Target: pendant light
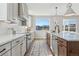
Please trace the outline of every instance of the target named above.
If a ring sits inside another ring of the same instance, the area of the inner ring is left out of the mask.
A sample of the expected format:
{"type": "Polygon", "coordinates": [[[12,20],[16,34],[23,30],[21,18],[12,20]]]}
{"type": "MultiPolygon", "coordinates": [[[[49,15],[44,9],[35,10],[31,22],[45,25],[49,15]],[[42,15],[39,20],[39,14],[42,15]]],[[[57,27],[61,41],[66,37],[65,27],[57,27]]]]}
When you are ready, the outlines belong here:
{"type": "Polygon", "coordinates": [[[68,8],[65,14],[63,15],[67,16],[71,16],[76,15],[76,14],[72,8],[71,9],[72,5],[73,4],[69,3],[68,2],[67,7],[68,8]]]}

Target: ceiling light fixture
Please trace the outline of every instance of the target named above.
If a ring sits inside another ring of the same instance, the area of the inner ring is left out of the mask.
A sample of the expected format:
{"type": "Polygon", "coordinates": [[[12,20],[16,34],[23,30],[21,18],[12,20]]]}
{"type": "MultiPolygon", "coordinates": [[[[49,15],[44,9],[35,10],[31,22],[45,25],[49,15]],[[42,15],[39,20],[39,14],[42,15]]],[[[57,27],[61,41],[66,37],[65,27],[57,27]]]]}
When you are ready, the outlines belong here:
{"type": "Polygon", "coordinates": [[[63,15],[68,16],[76,15],[76,14],[72,8],[71,9],[72,5],[71,3],[68,3],[67,6],[68,9],[67,10],[65,14],[63,15]]]}

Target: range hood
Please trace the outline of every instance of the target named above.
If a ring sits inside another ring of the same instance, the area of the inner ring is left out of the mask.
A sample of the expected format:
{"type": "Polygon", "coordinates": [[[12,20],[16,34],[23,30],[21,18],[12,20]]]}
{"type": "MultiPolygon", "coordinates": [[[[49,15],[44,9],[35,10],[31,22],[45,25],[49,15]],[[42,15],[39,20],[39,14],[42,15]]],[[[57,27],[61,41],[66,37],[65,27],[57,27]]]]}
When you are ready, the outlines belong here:
{"type": "Polygon", "coordinates": [[[71,5],[73,4],[69,3],[68,2],[67,7],[68,8],[65,14],[63,15],[66,16],[71,16],[76,15],[75,11],[71,8],[73,6],[71,5]]]}

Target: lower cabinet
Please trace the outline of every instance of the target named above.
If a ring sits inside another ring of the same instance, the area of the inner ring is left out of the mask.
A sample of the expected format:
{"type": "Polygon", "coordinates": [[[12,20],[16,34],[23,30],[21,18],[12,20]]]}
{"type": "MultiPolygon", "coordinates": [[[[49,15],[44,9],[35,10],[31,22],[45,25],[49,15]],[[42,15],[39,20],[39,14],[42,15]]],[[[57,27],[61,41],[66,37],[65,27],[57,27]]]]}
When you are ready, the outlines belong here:
{"type": "Polygon", "coordinates": [[[58,37],[58,41],[57,39],[58,45],[58,55],[61,56],[67,56],[67,41],[66,41],[63,39],[58,37]]]}
{"type": "Polygon", "coordinates": [[[24,41],[22,42],[20,48],[21,46],[21,56],[25,56],[24,55],[26,51],[26,40],[22,40],[24,41]]]}
{"type": "Polygon", "coordinates": [[[0,56],[10,56],[11,54],[11,46],[10,42],[9,42],[1,46],[0,47],[0,56]]]}
{"type": "Polygon", "coordinates": [[[20,56],[21,55],[20,48],[20,44],[16,45],[13,49],[12,47],[12,56],[20,56]]]}
{"type": "Polygon", "coordinates": [[[15,46],[12,47],[12,56],[24,56],[24,55],[26,51],[26,38],[24,37],[20,37],[22,38],[19,38],[15,41],[14,42],[15,46]],[[17,43],[18,43],[18,44],[17,45],[17,43]]]}
{"type": "Polygon", "coordinates": [[[66,56],[67,55],[66,51],[67,53],[66,49],[67,48],[61,45],[58,45],[58,55],[61,56],[66,56]]]}
{"type": "Polygon", "coordinates": [[[3,56],[11,56],[11,50],[9,50],[9,51],[2,55],[3,56]]]}
{"type": "Polygon", "coordinates": [[[69,41],[65,40],[62,38],[58,37],[58,41],[57,39],[58,45],[58,55],[61,56],[79,56],[79,41],[69,41]]]}
{"type": "Polygon", "coordinates": [[[1,46],[0,47],[0,56],[24,56],[24,55],[26,52],[26,38],[27,37],[23,36],[21,37],[20,37],[12,41],[1,46]]]}

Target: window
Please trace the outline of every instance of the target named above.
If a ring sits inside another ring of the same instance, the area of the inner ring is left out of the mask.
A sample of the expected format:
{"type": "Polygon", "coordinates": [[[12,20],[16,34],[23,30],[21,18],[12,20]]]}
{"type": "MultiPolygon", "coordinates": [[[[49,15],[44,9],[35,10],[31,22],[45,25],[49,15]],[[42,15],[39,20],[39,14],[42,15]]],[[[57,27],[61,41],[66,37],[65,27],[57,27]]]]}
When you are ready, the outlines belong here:
{"type": "Polygon", "coordinates": [[[38,17],[37,19],[36,17],[36,30],[49,30],[49,23],[48,18],[42,18],[38,17]]]}
{"type": "Polygon", "coordinates": [[[65,19],[63,23],[65,31],[71,31],[76,32],[76,26],[77,22],[76,19],[65,19]]]}

